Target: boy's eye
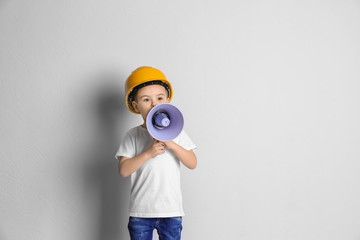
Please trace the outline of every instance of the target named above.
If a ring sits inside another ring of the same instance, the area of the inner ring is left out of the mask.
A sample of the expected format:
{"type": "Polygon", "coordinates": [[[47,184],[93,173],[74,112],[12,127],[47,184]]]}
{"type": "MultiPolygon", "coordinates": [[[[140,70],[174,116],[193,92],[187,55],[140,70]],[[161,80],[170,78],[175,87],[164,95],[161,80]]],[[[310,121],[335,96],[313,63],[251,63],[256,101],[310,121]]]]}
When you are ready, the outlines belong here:
{"type": "Polygon", "coordinates": [[[158,99],[159,101],[163,100],[163,97],[159,97],[158,99]]]}
{"type": "Polygon", "coordinates": [[[144,102],[148,102],[150,100],[148,98],[144,98],[143,100],[144,102]]]}

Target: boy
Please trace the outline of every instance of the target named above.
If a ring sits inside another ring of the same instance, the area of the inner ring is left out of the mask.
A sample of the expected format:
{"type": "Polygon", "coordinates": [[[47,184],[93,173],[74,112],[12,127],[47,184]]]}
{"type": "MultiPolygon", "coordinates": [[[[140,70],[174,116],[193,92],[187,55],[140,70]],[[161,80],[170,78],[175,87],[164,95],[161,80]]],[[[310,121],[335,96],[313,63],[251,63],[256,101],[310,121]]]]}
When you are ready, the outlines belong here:
{"type": "Polygon", "coordinates": [[[184,216],[182,205],[182,198],[180,186],[180,163],[191,169],[195,168],[197,164],[197,160],[193,151],[196,147],[184,131],[176,138],[172,141],[166,142],[162,142],[152,138],[146,128],[146,117],[151,108],[161,103],[170,103],[173,93],[171,85],[162,72],[157,69],[150,67],[140,67],[133,71],[126,81],[125,85],[126,97],[126,106],[131,112],[141,115],[144,121],[142,125],[133,128],[128,131],[115,156],[119,161],[119,174],[123,177],[131,176],[130,213],[128,228],[132,240],[139,239],[152,240],[153,230],[156,229],[161,240],[165,240],[180,239],[182,227],[182,216],[184,216]]]}

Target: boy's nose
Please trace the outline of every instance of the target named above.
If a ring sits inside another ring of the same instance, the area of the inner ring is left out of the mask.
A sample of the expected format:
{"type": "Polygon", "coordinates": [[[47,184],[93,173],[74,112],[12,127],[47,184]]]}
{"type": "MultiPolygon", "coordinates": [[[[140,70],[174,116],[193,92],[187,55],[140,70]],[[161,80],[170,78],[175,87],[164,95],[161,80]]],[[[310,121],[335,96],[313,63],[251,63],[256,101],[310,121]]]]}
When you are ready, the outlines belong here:
{"type": "Polygon", "coordinates": [[[152,102],[152,105],[155,106],[159,104],[159,100],[158,99],[154,99],[152,102]]]}

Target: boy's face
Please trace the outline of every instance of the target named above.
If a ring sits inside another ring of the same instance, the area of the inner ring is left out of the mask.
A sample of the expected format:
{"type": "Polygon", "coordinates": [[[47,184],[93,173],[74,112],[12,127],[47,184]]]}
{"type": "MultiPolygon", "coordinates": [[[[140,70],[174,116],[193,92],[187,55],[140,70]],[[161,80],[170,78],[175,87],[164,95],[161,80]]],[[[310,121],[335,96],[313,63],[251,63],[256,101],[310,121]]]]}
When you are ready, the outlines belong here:
{"type": "Polygon", "coordinates": [[[149,85],[138,90],[137,94],[136,95],[135,101],[132,102],[132,105],[136,112],[141,114],[145,122],[148,114],[151,109],[158,104],[163,103],[169,103],[168,93],[167,91],[163,86],[159,85],[149,85]]]}

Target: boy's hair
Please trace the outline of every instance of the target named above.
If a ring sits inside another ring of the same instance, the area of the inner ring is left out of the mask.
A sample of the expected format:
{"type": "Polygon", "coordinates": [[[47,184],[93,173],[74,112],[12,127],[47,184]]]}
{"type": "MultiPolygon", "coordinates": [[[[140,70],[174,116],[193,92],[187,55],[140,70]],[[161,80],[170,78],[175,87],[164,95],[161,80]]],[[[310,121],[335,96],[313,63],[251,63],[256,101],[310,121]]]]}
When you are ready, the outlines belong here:
{"type": "Polygon", "coordinates": [[[127,79],[125,83],[126,103],[127,108],[133,113],[138,114],[133,108],[132,103],[136,99],[136,95],[139,89],[146,86],[155,84],[163,86],[167,90],[169,101],[171,101],[173,93],[172,87],[170,83],[166,78],[164,74],[159,70],[151,67],[143,66],[135,69],[127,79]]]}

